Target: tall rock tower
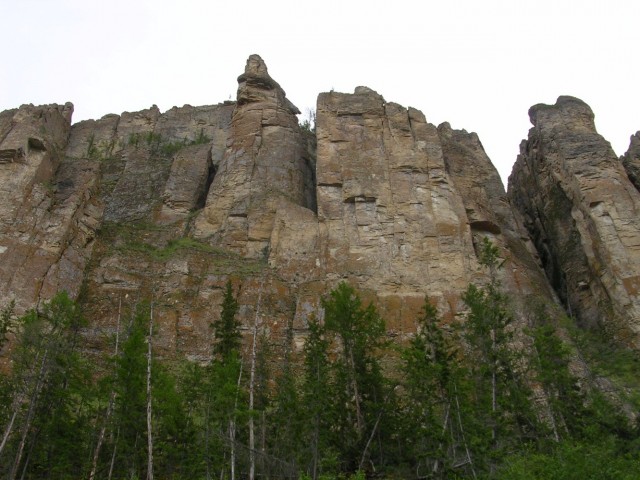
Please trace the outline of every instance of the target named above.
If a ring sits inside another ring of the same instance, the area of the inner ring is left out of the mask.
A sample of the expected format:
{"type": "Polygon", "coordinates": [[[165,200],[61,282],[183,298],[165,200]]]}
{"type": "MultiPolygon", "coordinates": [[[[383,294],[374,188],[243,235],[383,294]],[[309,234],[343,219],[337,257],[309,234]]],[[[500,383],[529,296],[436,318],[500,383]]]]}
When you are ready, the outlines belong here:
{"type": "Polygon", "coordinates": [[[270,77],[265,64],[259,55],[251,55],[247,61],[245,71],[238,79],[237,103],[231,122],[230,140],[209,192],[204,210],[196,225],[196,235],[201,238],[210,238],[213,243],[232,249],[246,256],[255,257],[265,254],[272,232],[275,214],[281,201],[312,208],[315,203],[313,166],[306,153],[306,142],[300,130],[296,115],[301,112],[286,98],[283,88],[270,77]]]}
{"type": "Polygon", "coordinates": [[[584,326],[602,325],[617,339],[638,347],[640,343],[640,197],[609,144],[595,129],[594,115],[589,106],[577,98],[563,96],[553,105],[534,105],[529,112],[532,125],[528,140],[522,142],[521,151],[509,180],[509,197],[522,215],[539,252],[548,277],[568,311],[576,316],[584,326]]]}

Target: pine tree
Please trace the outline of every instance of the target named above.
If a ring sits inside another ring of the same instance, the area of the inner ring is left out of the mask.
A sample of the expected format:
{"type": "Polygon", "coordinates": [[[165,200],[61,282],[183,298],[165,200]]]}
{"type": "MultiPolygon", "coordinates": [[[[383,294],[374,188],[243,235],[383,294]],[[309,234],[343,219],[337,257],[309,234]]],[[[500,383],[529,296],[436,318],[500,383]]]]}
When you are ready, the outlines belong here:
{"type": "Polygon", "coordinates": [[[476,383],[476,399],[478,411],[477,419],[488,428],[476,431],[480,451],[478,456],[488,460],[488,468],[493,473],[498,458],[510,443],[524,441],[536,427],[536,421],[530,400],[531,394],[529,389],[518,371],[518,365],[522,363],[517,352],[513,351],[511,347],[513,333],[510,327],[513,317],[508,306],[508,299],[501,290],[497,272],[504,262],[499,262],[499,249],[485,237],[481,246],[479,256],[480,264],[489,270],[490,283],[481,289],[471,283],[462,297],[469,309],[465,325],[466,338],[472,349],[472,362],[471,367],[476,383]]]}
{"type": "MultiPolygon", "coordinates": [[[[302,431],[304,423],[302,405],[296,380],[294,361],[292,353],[293,341],[292,319],[286,331],[284,354],[280,369],[280,373],[276,378],[272,406],[269,410],[269,418],[270,427],[269,442],[272,446],[269,453],[279,460],[275,474],[296,474],[298,470],[297,465],[301,459],[302,431]]],[[[265,442],[261,442],[263,447],[265,442]]]]}
{"type": "Polygon", "coordinates": [[[238,309],[238,304],[234,295],[230,279],[226,284],[221,311],[220,320],[213,322],[214,340],[212,351],[213,358],[209,368],[209,376],[207,397],[204,404],[205,410],[203,415],[205,426],[204,450],[207,479],[213,476],[229,476],[232,480],[236,479],[238,456],[237,448],[238,440],[238,427],[246,416],[245,393],[242,387],[243,367],[240,349],[241,343],[240,323],[235,319],[238,309]]]}
{"type": "Polygon", "coordinates": [[[88,436],[90,431],[88,406],[91,402],[91,370],[81,357],[78,347],[79,341],[79,328],[85,323],[79,308],[64,292],[60,292],[49,302],[44,303],[39,311],[32,310],[20,319],[21,327],[13,357],[13,390],[12,413],[5,427],[0,448],[0,463],[7,468],[7,477],[11,479],[26,476],[57,478],[63,475],[80,475],[87,456],[88,436]]]}
{"type": "Polygon", "coordinates": [[[7,335],[14,325],[16,321],[14,314],[15,306],[15,301],[11,300],[0,312],[0,352],[2,352],[3,346],[7,343],[8,339],[7,335]]]}
{"type": "Polygon", "coordinates": [[[467,471],[471,477],[475,477],[474,461],[469,445],[467,427],[468,408],[469,404],[466,386],[466,379],[468,373],[461,364],[455,341],[451,336],[451,332],[446,335],[435,308],[426,298],[422,312],[418,319],[417,331],[410,344],[403,352],[406,396],[404,436],[408,449],[405,453],[414,466],[416,474],[420,477],[445,478],[467,471]]]}
{"type": "Polygon", "coordinates": [[[116,478],[136,476],[141,479],[147,476],[148,453],[147,448],[147,390],[148,352],[147,338],[150,314],[148,304],[138,304],[128,329],[128,334],[123,342],[121,354],[117,361],[116,386],[116,405],[114,409],[114,426],[112,452],[115,470],[114,474],[116,478]]]}
{"type": "Polygon", "coordinates": [[[306,419],[302,433],[305,439],[304,445],[308,445],[308,450],[304,452],[309,458],[307,470],[312,480],[316,480],[322,472],[324,459],[331,456],[330,448],[331,442],[331,426],[334,406],[330,388],[330,365],[328,355],[329,344],[323,327],[313,315],[308,322],[309,333],[304,346],[304,373],[302,387],[302,400],[303,414],[306,419]]]}
{"type": "Polygon", "coordinates": [[[240,324],[236,317],[239,306],[237,300],[234,296],[231,280],[228,280],[225,287],[225,291],[223,299],[220,319],[213,322],[213,327],[215,336],[214,339],[213,354],[219,360],[225,362],[234,352],[238,353],[241,342],[240,324]]]}
{"type": "Polygon", "coordinates": [[[370,458],[370,447],[372,439],[381,435],[380,424],[389,392],[386,388],[380,365],[376,355],[385,345],[384,337],[385,331],[384,323],[372,303],[364,308],[360,299],[353,288],[342,282],[321,302],[325,312],[325,326],[327,331],[335,335],[341,350],[341,355],[335,365],[336,399],[343,408],[338,408],[335,429],[337,443],[347,470],[355,471],[361,469],[370,458]]]}

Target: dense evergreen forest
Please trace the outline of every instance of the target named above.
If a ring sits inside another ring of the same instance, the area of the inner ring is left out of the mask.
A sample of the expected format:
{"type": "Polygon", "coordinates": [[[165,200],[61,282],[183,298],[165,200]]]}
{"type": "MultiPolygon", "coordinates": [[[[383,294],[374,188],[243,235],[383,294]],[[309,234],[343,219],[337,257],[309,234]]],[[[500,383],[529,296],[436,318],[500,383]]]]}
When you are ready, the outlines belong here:
{"type": "Polygon", "coordinates": [[[373,305],[364,305],[354,289],[342,282],[322,300],[323,317],[308,319],[308,335],[302,352],[294,349],[291,330],[284,354],[275,359],[264,331],[254,324],[248,342],[242,340],[233,285],[228,281],[219,320],[212,323],[212,361],[206,365],[182,361],[161,362],[153,355],[154,304],[150,299],[130,312],[122,307],[110,353],[98,362],[83,349],[82,330],[86,323],[79,306],[63,292],[41,307],[17,318],[8,304],[0,316],[0,347],[9,350],[11,366],[0,378],[0,477],[8,479],[255,479],[413,478],[426,479],[637,479],[640,474],[640,441],[638,427],[631,419],[639,404],[638,354],[611,346],[599,336],[571,327],[571,321],[532,307],[527,345],[514,338],[509,298],[503,294],[495,272],[500,266],[496,248],[485,240],[480,259],[492,280],[485,286],[469,285],[462,298],[469,309],[462,319],[444,322],[426,299],[413,339],[404,346],[389,342],[383,320],[373,305]],[[575,377],[571,367],[573,360],[589,365],[588,376],[575,377]],[[604,395],[596,380],[607,377],[615,395],[604,395]],[[570,333],[565,343],[557,329],[570,333]]]}

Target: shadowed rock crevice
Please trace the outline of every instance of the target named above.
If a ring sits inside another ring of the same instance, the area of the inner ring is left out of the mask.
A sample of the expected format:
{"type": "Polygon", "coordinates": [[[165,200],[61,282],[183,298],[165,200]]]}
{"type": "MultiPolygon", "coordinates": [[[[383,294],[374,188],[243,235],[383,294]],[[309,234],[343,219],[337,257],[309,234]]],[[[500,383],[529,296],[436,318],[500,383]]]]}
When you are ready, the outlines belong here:
{"type": "Polygon", "coordinates": [[[630,180],[638,191],[640,191],[640,131],[635,133],[637,134],[631,136],[629,150],[620,158],[630,180]]]}
{"type": "Polygon", "coordinates": [[[213,164],[213,162],[209,160],[208,162],[208,169],[206,177],[205,185],[197,199],[194,206],[194,210],[201,210],[205,207],[208,194],[215,177],[217,170],[217,166],[213,164]]]}

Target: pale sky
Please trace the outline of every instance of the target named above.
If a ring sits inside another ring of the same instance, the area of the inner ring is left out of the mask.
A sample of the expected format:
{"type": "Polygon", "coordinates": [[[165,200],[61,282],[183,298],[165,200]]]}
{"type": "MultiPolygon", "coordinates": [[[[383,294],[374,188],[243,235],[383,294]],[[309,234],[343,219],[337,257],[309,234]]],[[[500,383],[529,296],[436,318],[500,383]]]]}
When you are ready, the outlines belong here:
{"type": "Polygon", "coordinates": [[[191,0],[0,0],[1,33],[0,111],[27,103],[40,104],[74,102],[74,122],[107,114],[139,110],[157,104],[162,112],[174,106],[215,104],[236,96],[237,79],[251,53],[261,54],[271,74],[302,112],[314,107],[318,93],[331,90],[351,93],[356,86],[367,85],[391,101],[420,109],[431,123],[450,122],[453,128],[476,132],[505,182],[530,126],[527,111],[535,103],[554,103],[558,95],[573,95],[587,102],[595,112],[597,128],[620,156],[627,150],[630,136],[640,129],[640,0],[543,0],[533,1],[465,0],[455,1],[357,0],[325,1],[280,0],[209,1],[191,0]]]}

